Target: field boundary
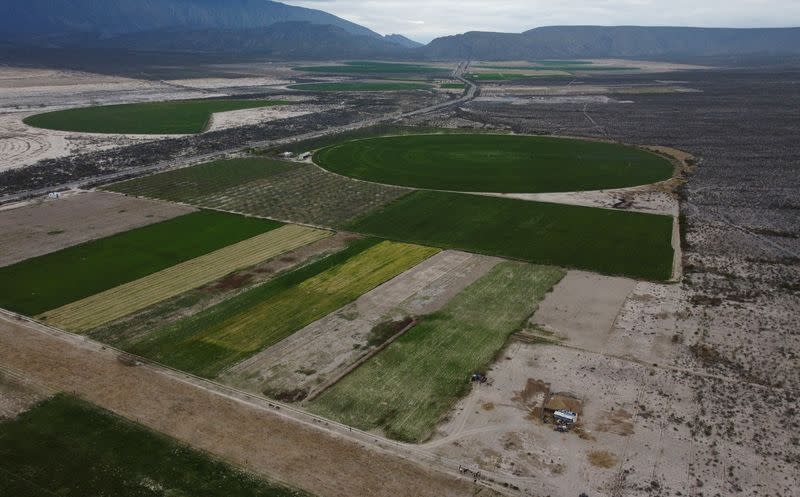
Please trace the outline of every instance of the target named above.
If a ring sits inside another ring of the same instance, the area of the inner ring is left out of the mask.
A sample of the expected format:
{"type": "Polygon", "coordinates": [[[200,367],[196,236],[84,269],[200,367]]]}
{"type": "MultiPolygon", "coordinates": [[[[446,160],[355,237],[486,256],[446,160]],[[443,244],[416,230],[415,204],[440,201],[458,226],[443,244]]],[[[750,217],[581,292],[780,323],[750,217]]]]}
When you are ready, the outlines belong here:
{"type": "Polygon", "coordinates": [[[304,402],[310,402],[347,376],[369,360],[392,344],[409,330],[418,324],[418,320],[414,317],[411,322],[381,345],[360,358],[337,375],[327,381],[315,390],[309,393],[304,402]]]}
{"type": "Polygon", "coordinates": [[[167,268],[152,274],[43,313],[35,317],[65,328],[77,331],[85,331],[122,317],[220,278],[231,273],[278,256],[288,251],[332,235],[331,231],[325,231],[294,225],[285,225],[252,238],[227,246],[215,251],[167,268]],[[188,273],[197,277],[187,280],[182,277],[188,273]]]}
{"type": "MultiPolygon", "coordinates": [[[[137,358],[137,365],[133,368],[143,368],[170,379],[276,416],[285,420],[353,442],[366,449],[401,458],[415,465],[421,465],[463,481],[474,480],[462,473],[463,462],[447,458],[428,451],[422,445],[399,442],[317,415],[292,405],[253,394],[218,382],[189,373],[94,340],[84,335],[80,335],[38,322],[29,317],[0,308],[0,319],[23,326],[34,333],[43,334],[91,352],[115,357],[130,356],[137,358]]],[[[519,494],[511,491],[519,482],[527,479],[499,472],[489,473],[485,472],[473,482],[486,490],[490,489],[503,495],[514,496],[519,494]]],[[[48,385],[30,378],[21,370],[0,364],[0,369],[13,373],[50,390],[66,391],[80,398],[86,399],[75,390],[70,391],[48,385]]],[[[271,480],[295,486],[289,482],[270,474],[271,480]]],[[[242,466],[232,461],[235,465],[242,466]]]]}

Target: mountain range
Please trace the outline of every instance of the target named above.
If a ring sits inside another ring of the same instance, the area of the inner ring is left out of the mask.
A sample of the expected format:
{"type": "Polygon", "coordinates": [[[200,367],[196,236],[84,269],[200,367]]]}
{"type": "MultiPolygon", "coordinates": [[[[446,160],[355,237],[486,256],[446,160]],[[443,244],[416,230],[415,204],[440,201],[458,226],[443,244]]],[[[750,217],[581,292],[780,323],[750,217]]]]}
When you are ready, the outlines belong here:
{"type": "Polygon", "coordinates": [[[800,55],[800,28],[732,29],[727,28],[556,26],[536,28],[522,33],[471,32],[439,38],[424,46],[398,34],[383,36],[367,28],[319,10],[297,7],[267,0],[4,0],[0,5],[0,44],[44,48],[70,48],[181,53],[247,54],[271,58],[305,58],[328,59],[355,57],[364,58],[518,60],[557,58],[657,57],[662,58],[746,55],[800,55]]]}

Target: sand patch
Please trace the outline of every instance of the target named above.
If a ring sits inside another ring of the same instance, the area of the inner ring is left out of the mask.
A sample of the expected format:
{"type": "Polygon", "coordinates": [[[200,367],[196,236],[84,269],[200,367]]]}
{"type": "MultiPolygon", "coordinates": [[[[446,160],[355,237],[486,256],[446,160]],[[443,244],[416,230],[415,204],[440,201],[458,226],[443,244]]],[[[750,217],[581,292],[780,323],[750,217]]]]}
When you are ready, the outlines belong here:
{"type": "Polygon", "coordinates": [[[543,300],[529,323],[532,328],[538,328],[552,333],[569,345],[592,350],[599,350],[603,349],[617,317],[625,302],[635,285],[636,281],[625,278],[603,276],[581,271],[570,271],[543,300]]]}

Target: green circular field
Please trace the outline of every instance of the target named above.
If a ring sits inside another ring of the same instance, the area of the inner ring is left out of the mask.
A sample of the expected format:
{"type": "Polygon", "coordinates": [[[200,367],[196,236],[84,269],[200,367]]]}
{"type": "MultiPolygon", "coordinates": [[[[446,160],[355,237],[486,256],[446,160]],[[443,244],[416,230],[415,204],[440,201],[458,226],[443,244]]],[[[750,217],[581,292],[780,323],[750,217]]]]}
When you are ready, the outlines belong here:
{"type": "Polygon", "coordinates": [[[77,108],[38,114],[26,118],[22,121],[28,125],[41,128],[64,131],[100,133],[135,134],[193,134],[200,133],[205,129],[213,113],[281,105],[287,102],[268,100],[205,99],[207,100],[185,100],[112,105],[77,108]]]}
{"type": "Polygon", "coordinates": [[[349,177],[386,184],[419,188],[471,192],[530,193],[584,191],[628,187],[668,180],[673,174],[673,164],[664,157],[636,148],[622,145],[583,140],[543,137],[477,134],[440,134],[372,138],[350,141],[324,148],[316,153],[315,162],[323,168],[349,177]]]}

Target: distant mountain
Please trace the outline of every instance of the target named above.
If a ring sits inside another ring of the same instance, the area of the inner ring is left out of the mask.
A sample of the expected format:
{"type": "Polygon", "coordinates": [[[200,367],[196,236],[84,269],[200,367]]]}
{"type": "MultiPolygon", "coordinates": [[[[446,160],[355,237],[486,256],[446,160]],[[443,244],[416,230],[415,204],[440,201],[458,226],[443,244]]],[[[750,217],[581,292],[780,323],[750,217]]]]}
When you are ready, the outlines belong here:
{"type": "Polygon", "coordinates": [[[206,30],[247,30],[267,27],[278,23],[299,22],[335,26],[353,35],[383,39],[380,35],[364,27],[319,10],[301,8],[267,0],[1,0],[0,5],[0,39],[39,45],[53,45],[66,41],[106,39],[121,35],[167,29],[206,30]]]}
{"type": "Polygon", "coordinates": [[[355,57],[359,58],[517,60],[553,58],[664,58],[800,54],[800,28],[764,29],[714,29],[710,28],[559,26],[537,28],[523,33],[470,32],[436,39],[426,47],[399,34],[383,36],[364,27],[319,10],[302,8],[268,0],[0,0],[0,45],[33,48],[115,50],[180,53],[332,59],[355,57]]]}
{"type": "Polygon", "coordinates": [[[623,26],[617,27],[582,26],[553,26],[533,29],[520,34],[481,32],[470,32],[436,39],[419,51],[427,58],[444,59],[512,60],[520,59],[555,58],[660,57],[750,55],[785,55],[800,54],[800,28],[774,28],[752,29],[717,28],[653,27],[623,26]]]}
{"type": "Polygon", "coordinates": [[[268,57],[290,59],[313,58],[317,59],[336,58],[392,57],[404,54],[405,49],[380,37],[354,35],[337,26],[315,24],[307,22],[287,22],[274,24],[265,28],[241,29],[200,29],[196,30],[178,29],[167,29],[123,35],[101,41],[103,47],[142,51],[165,52],[186,52],[246,54],[256,54],[268,57]]]}
{"type": "Polygon", "coordinates": [[[423,44],[410,39],[402,35],[398,34],[392,34],[388,35],[384,35],[384,39],[402,47],[411,49],[418,48],[424,46],[423,44]]]}

